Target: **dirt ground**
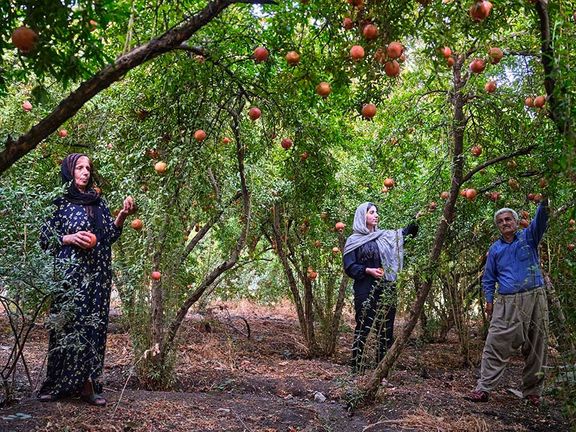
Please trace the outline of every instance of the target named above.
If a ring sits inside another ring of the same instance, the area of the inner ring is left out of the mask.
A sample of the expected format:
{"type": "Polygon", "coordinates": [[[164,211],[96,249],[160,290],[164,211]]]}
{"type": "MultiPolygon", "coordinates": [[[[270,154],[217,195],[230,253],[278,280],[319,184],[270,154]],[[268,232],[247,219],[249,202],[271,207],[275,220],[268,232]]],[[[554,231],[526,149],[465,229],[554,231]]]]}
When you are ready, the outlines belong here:
{"type": "MultiPolygon", "coordinates": [[[[242,302],[215,305],[207,316],[191,315],[182,327],[175,381],[172,392],[153,392],[142,389],[133,375],[130,341],[117,315],[112,315],[108,341],[104,384],[108,405],[104,408],[88,406],[76,398],[41,404],[31,395],[22,369],[18,375],[22,396],[19,403],[0,409],[0,431],[221,431],[300,432],[455,431],[570,431],[570,424],[562,417],[560,403],[548,393],[541,407],[536,410],[506,389],[519,387],[522,365],[521,359],[514,359],[489,403],[475,404],[464,398],[474,386],[479,369],[462,367],[455,337],[443,344],[423,344],[414,339],[405,350],[387,381],[383,385],[375,405],[350,411],[346,404],[354,398],[356,385],[361,376],[352,375],[347,365],[352,335],[349,327],[340,337],[338,354],[333,359],[307,359],[295,316],[290,306],[285,304],[272,308],[242,302]],[[235,329],[246,330],[238,316],[246,319],[251,330],[250,339],[235,329]]],[[[39,382],[47,345],[47,333],[39,326],[34,331],[24,353],[33,378],[39,382]]],[[[5,360],[9,347],[9,334],[5,321],[0,321],[0,360],[5,360]]],[[[473,351],[474,360],[478,363],[482,342],[475,337],[473,351]]],[[[348,315],[347,322],[351,326],[352,318],[348,315]]]]}

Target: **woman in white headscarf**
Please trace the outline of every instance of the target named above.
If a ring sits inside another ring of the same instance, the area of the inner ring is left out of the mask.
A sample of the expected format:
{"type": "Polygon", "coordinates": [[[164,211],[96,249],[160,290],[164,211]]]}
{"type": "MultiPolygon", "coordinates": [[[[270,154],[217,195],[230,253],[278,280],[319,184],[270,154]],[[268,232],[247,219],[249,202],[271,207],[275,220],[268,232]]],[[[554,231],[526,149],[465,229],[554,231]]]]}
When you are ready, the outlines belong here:
{"type": "Polygon", "coordinates": [[[379,230],[378,225],[379,218],[377,208],[373,203],[365,202],[356,209],[353,226],[353,234],[347,239],[343,254],[344,269],[347,275],[353,279],[355,315],[356,325],[352,350],[352,367],[354,372],[360,371],[362,364],[362,356],[366,340],[372,327],[376,327],[377,353],[377,363],[383,358],[387,350],[393,344],[393,329],[396,310],[396,290],[395,283],[398,272],[402,269],[404,237],[408,235],[415,236],[418,231],[418,225],[412,223],[403,229],[389,230],[379,230]]]}

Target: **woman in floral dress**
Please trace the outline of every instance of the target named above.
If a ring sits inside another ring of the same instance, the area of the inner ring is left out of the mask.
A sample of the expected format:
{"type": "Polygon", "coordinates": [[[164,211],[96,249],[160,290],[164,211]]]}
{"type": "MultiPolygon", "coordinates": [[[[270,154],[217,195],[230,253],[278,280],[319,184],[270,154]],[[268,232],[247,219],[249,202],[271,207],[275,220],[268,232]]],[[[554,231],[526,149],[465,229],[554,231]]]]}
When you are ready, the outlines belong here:
{"type": "Polygon", "coordinates": [[[114,221],[111,215],[110,210],[93,187],[92,163],[86,155],[74,153],[64,159],[61,166],[62,180],[65,186],[65,194],[54,201],[56,208],[52,217],[41,227],[41,247],[54,255],[56,276],[64,281],[60,289],[53,295],[49,321],[50,335],[46,378],[39,392],[39,401],[52,401],[60,397],[79,394],[85,401],[94,405],[106,405],[106,400],[99,394],[102,390],[101,385],[97,380],[103,369],[112,278],[111,259],[111,244],[119,238],[126,217],[136,211],[132,197],[124,199],[123,207],[114,221]]]}

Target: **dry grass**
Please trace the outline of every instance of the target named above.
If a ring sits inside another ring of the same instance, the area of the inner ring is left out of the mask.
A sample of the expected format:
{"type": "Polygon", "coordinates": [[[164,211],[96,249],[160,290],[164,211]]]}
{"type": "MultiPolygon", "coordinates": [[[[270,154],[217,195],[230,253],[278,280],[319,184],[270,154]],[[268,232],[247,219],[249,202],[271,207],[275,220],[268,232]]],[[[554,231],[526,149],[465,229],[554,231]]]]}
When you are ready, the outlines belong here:
{"type": "Polygon", "coordinates": [[[441,416],[434,416],[421,407],[418,407],[415,412],[400,419],[390,420],[382,420],[364,427],[362,432],[376,431],[378,426],[388,425],[389,426],[396,426],[405,429],[416,430],[424,432],[460,432],[464,431],[469,432],[487,432],[495,430],[502,430],[502,425],[498,422],[491,422],[489,425],[484,419],[471,415],[466,415],[456,419],[451,419],[441,416]]]}
{"type": "MultiPolygon", "coordinates": [[[[317,432],[331,430],[335,432],[392,430],[399,431],[525,431],[570,430],[560,417],[558,407],[551,404],[536,412],[505,391],[496,391],[490,404],[475,405],[463,399],[475,382],[474,370],[461,365],[457,341],[453,336],[445,343],[430,344],[410,343],[401,356],[376,404],[359,409],[350,418],[344,405],[370,376],[350,375],[347,363],[351,342],[351,325],[340,336],[336,358],[312,359],[307,357],[293,305],[287,300],[271,307],[240,301],[211,303],[203,314],[191,313],[183,323],[179,335],[173,392],[142,391],[133,376],[131,365],[134,361],[130,339],[115,314],[108,337],[105,382],[109,406],[104,409],[89,407],[74,398],[46,406],[28,398],[6,412],[29,412],[35,414],[28,423],[4,422],[0,415],[0,431],[5,425],[18,432],[75,430],[96,431],[181,431],[198,430],[214,432],[227,431],[302,431],[317,432]],[[247,319],[251,329],[250,339],[238,331],[243,325],[242,318],[247,319]],[[315,403],[314,396],[318,391],[329,399],[323,403],[315,403]],[[126,391],[121,390],[128,383],[126,391]]],[[[40,326],[33,330],[25,354],[33,376],[37,380],[46,355],[47,331],[40,326]]],[[[502,388],[514,386],[521,374],[522,360],[510,362],[509,373],[503,379],[502,388]]],[[[8,335],[5,320],[0,319],[0,336],[8,335]]],[[[345,322],[353,323],[352,315],[347,310],[345,322]]],[[[0,346],[0,359],[7,356],[7,350],[0,346]]],[[[472,346],[476,352],[481,352],[481,343],[472,346]]],[[[24,380],[20,367],[17,378],[24,380]]],[[[0,345],[9,344],[9,336],[0,345]]]]}

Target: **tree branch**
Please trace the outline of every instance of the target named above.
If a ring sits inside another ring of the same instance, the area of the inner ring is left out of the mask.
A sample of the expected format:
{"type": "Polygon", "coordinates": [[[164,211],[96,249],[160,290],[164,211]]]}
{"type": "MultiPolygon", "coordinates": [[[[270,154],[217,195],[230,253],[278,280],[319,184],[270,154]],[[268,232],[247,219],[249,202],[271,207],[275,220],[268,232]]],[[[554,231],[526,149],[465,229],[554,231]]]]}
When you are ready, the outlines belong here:
{"type": "Polygon", "coordinates": [[[487,161],[477,166],[470,171],[464,176],[462,180],[462,184],[471,179],[474,174],[485,168],[489,166],[508,159],[518,156],[527,154],[537,146],[533,145],[518,150],[510,154],[500,156],[496,158],[487,161]]]}
{"type": "Polygon", "coordinates": [[[120,79],[129,71],[163,54],[174,50],[187,40],[229,6],[235,3],[258,4],[277,4],[272,0],[211,0],[202,10],[179,25],[169,30],[159,37],[133,49],[129,52],[121,56],[112,64],[105,67],[91,78],[83,83],[67,97],[49,114],[27,132],[16,140],[7,139],[4,148],[0,153],[0,175],[33,149],[66,121],[74,116],[88,101],[120,79]]]}

